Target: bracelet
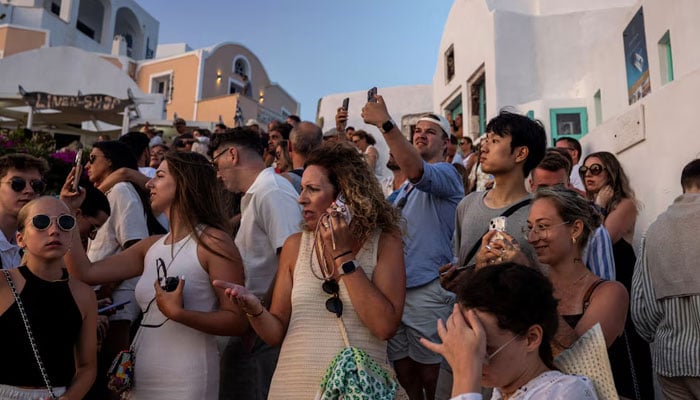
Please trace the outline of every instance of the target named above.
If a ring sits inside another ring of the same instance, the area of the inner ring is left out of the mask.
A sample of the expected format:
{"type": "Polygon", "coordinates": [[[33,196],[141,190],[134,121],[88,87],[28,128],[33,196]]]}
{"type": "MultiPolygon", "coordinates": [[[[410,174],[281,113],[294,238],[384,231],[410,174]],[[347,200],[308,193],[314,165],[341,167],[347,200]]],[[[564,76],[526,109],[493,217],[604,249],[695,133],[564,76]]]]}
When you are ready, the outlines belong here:
{"type": "Polygon", "coordinates": [[[265,308],[261,303],[261,309],[258,313],[252,314],[251,314],[246,311],[244,311],[247,317],[251,318],[255,318],[258,317],[263,314],[264,310],[265,312],[265,308]]]}
{"type": "Polygon", "coordinates": [[[352,250],[348,250],[338,255],[333,257],[333,260],[337,260],[337,259],[342,257],[348,255],[352,254],[352,250]]]}

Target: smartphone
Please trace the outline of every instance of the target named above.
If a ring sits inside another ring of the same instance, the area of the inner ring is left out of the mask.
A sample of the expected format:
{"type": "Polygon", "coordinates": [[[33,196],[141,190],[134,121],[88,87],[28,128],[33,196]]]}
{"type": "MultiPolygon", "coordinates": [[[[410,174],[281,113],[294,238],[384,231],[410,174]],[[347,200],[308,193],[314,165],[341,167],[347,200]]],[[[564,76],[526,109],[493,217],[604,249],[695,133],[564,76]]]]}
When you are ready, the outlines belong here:
{"type": "Polygon", "coordinates": [[[121,302],[109,305],[98,309],[98,314],[102,315],[110,313],[110,312],[118,309],[131,302],[129,301],[131,300],[127,300],[121,302]]]}
{"type": "Polygon", "coordinates": [[[83,152],[80,148],[77,152],[74,164],[75,166],[75,171],[73,184],[72,191],[77,193],[78,189],[80,180],[83,171],[82,158],[83,152]]]}
{"type": "Polygon", "coordinates": [[[342,105],[342,107],[344,111],[348,111],[349,103],[349,97],[347,97],[343,100],[342,105]]]}
{"type": "Polygon", "coordinates": [[[492,218],[489,224],[489,230],[498,232],[492,237],[491,242],[498,240],[503,240],[504,236],[499,233],[501,232],[505,232],[506,228],[506,217],[502,216],[492,218]]]}
{"type": "Polygon", "coordinates": [[[376,97],[377,93],[377,87],[372,87],[372,88],[368,90],[367,101],[371,103],[376,103],[377,101],[376,97]]]}
{"type": "Polygon", "coordinates": [[[347,223],[349,224],[352,218],[352,215],[346,203],[346,200],[343,194],[344,193],[340,193],[334,202],[332,203],[331,208],[343,215],[347,223]]]}

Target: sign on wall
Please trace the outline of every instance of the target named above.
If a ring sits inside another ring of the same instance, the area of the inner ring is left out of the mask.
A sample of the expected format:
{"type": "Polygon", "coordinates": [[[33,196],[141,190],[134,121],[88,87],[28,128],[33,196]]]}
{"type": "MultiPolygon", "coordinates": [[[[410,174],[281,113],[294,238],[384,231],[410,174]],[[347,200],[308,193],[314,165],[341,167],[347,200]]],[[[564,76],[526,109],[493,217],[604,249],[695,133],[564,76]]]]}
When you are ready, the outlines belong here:
{"type": "Polygon", "coordinates": [[[631,105],[643,97],[650,93],[651,89],[648,65],[648,61],[643,12],[643,8],[640,8],[623,32],[623,40],[629,104],[631,105]]]}

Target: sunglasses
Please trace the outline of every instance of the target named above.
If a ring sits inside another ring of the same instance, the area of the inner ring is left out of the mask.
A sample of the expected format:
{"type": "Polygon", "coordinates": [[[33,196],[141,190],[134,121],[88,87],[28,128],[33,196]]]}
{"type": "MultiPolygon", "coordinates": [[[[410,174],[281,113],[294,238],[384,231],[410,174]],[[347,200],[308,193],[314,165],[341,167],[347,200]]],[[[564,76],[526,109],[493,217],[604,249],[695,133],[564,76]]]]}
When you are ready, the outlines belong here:
{"type": "Polygon", "coordinates": [[[88,157],[88,161],[90,164],[94,164],[98,156],[99,157],[106,157],[102,155],[92,154],[88,157]]]}
{"type": "MultiPolygon", "coordinates": [[[[25,189],[27,185],[27,181],[23,178],[19,177],[14,177],[8,182],[3,183],[10,183],[12,190],[16,192],[21,192],[25,189]]],[[[40,193],[44,191],[46,184],[41,180],[29,180],[29,185],[35,193],[40,193]]]]}
{"type": "Polygon", "coordinates": [[[585,166],[585,165],[580,167],[578,173],[579,171],[579,175],[583,177],[586,173],[590,171],[591,174],[595,176],[599,175],[601,172],[605,170],[605,166],[604,168],[601,164],[595,163],[590,165],[590,167],[585,166]]]}
{"type": "Polygon", "coordinates": [[[32,218],[32,224],[35,229],[39,231],[43,231],[49,228],[51,224],[52,220],[55,220],[58,227],[62,230],[67,232],[72,230],[75,226],[77,220],[73,216],[68,214],[64,214],[57,216],[50,216],[42,214],[38,214],[32,218]]]}
{"type": "Polygon", "coordinates": [[[339,297],[339,283],[335,280],[327,280],[322,283],[322,288],[325,293],[332,295],[326,302],[325,305],[327,310],[332,313],[335,313],[338,318],[342,317],[343,304],[339,297]]]}
{"type": "Polygon", "coordinates": [[[175,290],[179,283],[179,277],[168,277],[166,267],[164,262],[162,258],[157,258],[156,262],[157,266],[156,270],[157,272],[157,278],[159,283],[163,290],[167,292],[171,292],[175,290]]]}
{"type": "Polygon", "coordinates": [[[92,240],[94,240],[97,234],[99,227],[93,224],[92,223],[90,232],[88,234],[88,238],[92,240]]]}

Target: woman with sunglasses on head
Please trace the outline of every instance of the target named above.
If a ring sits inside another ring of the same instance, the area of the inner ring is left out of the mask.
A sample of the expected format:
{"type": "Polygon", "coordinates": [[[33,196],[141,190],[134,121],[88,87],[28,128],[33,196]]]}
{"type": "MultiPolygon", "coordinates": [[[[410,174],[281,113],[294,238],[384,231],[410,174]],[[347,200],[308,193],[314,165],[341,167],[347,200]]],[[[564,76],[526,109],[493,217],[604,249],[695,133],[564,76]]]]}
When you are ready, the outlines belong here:
{"type": "Polygon", "coordinates": [[[82,399],[94,381],[96,372],[96,337],[97,305],[94,292],[90,287],[68,275],[63,262],[64,255],[70,250],[76,222],[68,207],[60,200],[48,196],[32,200],[19,211],[18,222],[17,242],[24,251],[23,265],[10,271],[3,271],[10,276],[0,276],[0,336],[3,348],[3,361],[0,365],[0,399],[27,400],[54,398],[63,400],[82,399]],[[29,327],[35,346],[31,344],[25,321],[29,327]],[[12,287],[18,295],[20,302],[16,302],[12,287]],[[37,356],[41,361],[41,369],[38,364],[37,356]]]}
{"type": "Polygon", "coordinates": [[[595,389],[586,377],[562,374],[554,367],[551,346],[558,326],[557,304],[551,283],[538,270],[512,263],[506,263],[477,271],[458,292],[458,299],[453,312],[446,322],[438,320],[438,330],[442,343],[438,344],[421,338],[421,343],[431,350],[443,355],[452,368],[454,375],[452,390],[452,400],[481,400],[481,386],[494,388],[492,399],[524,400],[529,399],[555,399],[578,400],[597,399],[595,389]]]}
{"type": "Polygon", "coordinates": [[[347,329],[350,345],[363,349],[376,361],[387,369],[386,341],[394,335],[402,315],[405,292],[405,273],[398,211],[385,201],[377,181],[361,154],[347,143],[327,142],[309,155],[303,175],[299,202],[303,207],[303,231],[289,237],[282,248],[271,304],[269,310],[251,293],[242,286],[218,281],[213,284],[224,288],[231,299],[245,311],[252,326],[262,339],[272,345],[283,345],[270,389],[269,398],[309,399],[315,396],[327,367],[335,355],[345,347],[338,321],[339,316],[347,329]],[[342,195],[343,206],[331,208],[332,203],[342,195]],[[343,208],[351,218],[347,220],[343,208]]]}
{"type": "MultiPolygon", "coordinates": [[[[219,357],[215,335],[242,335],[248,326],[242,312],[228,300],[223,290],[213,287],[211,281],[218,279],[243,284],[243,272],[240,255],[229,234],[214,169],[204,156],[193,152],[168,152],[148,186],[152,208],[168,216],[171,232],[166,235],[148,237],[116,255],[91,264],[83,251],[75,251],[80,246],[76,235],[72,252],[67,253],[66,262],[72,274],[90,285],[141,276],[135,288],[136,299],[144,315],[133,344],[135,353],[135,387],[130,394],[131,400],[218,399],[219,357]]],[[[71,201],[78,196],[70,190],[70,175],[60,195],[71,201]]]]}

